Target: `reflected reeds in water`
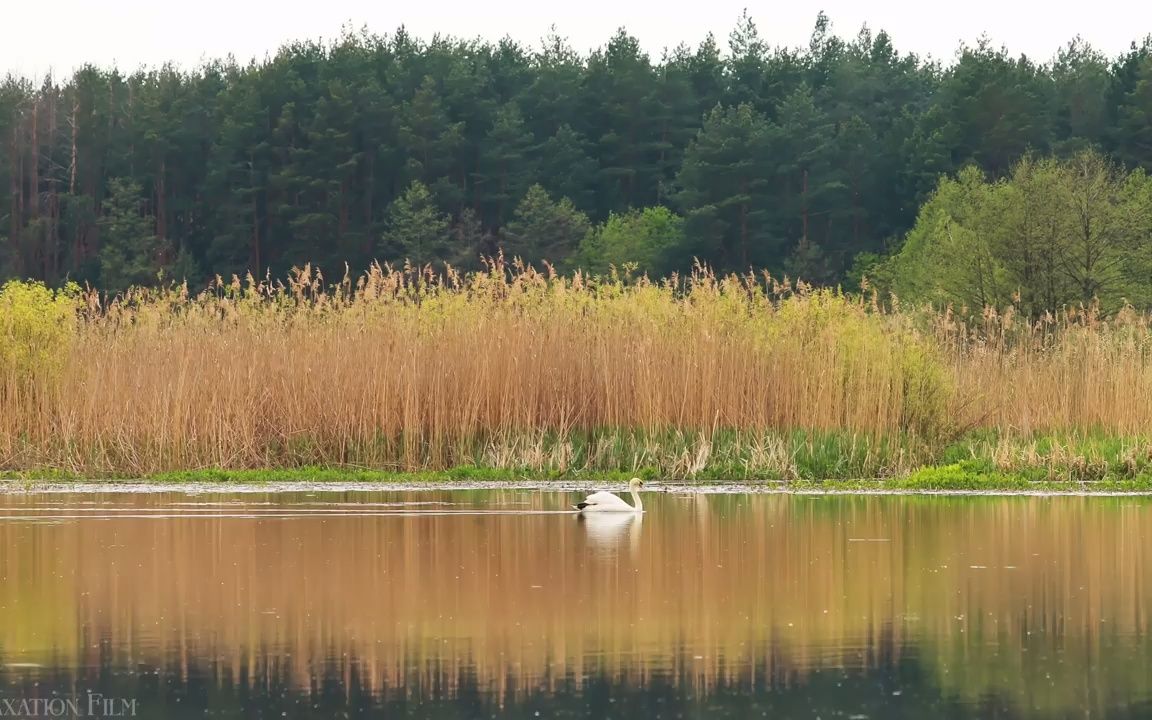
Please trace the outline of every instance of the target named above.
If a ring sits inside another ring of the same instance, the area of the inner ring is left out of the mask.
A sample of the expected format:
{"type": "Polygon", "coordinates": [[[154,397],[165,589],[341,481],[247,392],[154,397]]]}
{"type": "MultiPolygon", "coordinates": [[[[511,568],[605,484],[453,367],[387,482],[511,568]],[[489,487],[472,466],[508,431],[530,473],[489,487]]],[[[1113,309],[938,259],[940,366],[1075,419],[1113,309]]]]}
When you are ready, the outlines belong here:
{"type": "Polygon", "coordinates": [[[665,692],[691,703],[764,701],[785,691],[832,701],[841,687],[892,686],[889,702],[952,702],[975,718],[991,697],[1003,716],[1044,717],[1088,710],[1097,715],[1149,699],[1152,678],[1148,623],[1152,597],[1152,504],[1133,498],[830,498],[766,496],[645,496],[647,514],[580,519],[563,512],[572,499],[558,493],[506,492],[268,496],[196,498],[220,506],[216,515],[180,505],[191,500],[179,495],[79,497],[48,503],[35,496],[2,496],[0,530],[0,662],[11,677],[82,677],[100,667],[127,679],[148,668],[184,687],[203,683],[309,696],[354,681],[365,698],[480,698],[500,706],[590,692],[665,692]],[[19,518],[56,519],[53,525],[26,523],[19,518]],[[407,501],[454,504],[392,507],[407,501]]]}

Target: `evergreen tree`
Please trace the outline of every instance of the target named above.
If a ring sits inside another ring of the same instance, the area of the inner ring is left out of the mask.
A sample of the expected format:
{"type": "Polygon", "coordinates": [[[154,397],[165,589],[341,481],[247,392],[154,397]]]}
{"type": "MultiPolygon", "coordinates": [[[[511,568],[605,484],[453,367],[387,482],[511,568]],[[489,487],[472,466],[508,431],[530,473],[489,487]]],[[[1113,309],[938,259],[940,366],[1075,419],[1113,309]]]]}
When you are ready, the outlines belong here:
{"type": "Polygon", "coordinates": [[[727,66],[729,81],[726,103],[733,106],[746,104],[763,112],[768,110],[765,90],[767,83],[769,49],[761,37],[755,23],[745,10],[739,19],[736,27],[729,36],[729,48],[730,56],[727,66]]]}
{"type": "MultiPolygon", "coordinates": [[[[776,168],[782,192],[776,208],[784,213],[775,222],[776,235],[791,245],[791,252],[804,263],[792,266],[814,270],[826,262],[825,252],[844,246],[850,229],[845,219],[852,207],[843,166],[844,157],[838,146],[834,123],[818,105],[806,83],[792,93],[779,108],[780,128],[780,162],[776,168]]],[[[820,272],[813,280],[826,280],[828,273],[820,272]]],[[[864,129],[856,127],[857,134],[864,129]]]]}
{"type": "Polygon", "coordinates": [[[481,257],[494,255],[497,249],[494,236],[484,229],[479,217],[472,208],[464,208],[452,226],[451,231],[455,255],[453,264],[458,267],[469,269],[479,269],[481,257]]]}
{"type": "Polygon", "coordinates": [[[996,175],[1005,174],[1014,162],[1028,150],[1045,152],[1050,145],[1052,112],[1047,100],[1048,88],[1042,69],[1025,57],[1011,58],[1004,49],[994,50],[985,39],[974,48],[965,48],[956,63],[943,78],[939,93],[940,119],[948,145],[952,148],[952,161],[955,167],[973,161],[996,175]]]}
{"type": "Polygon", "coordinates": [[[588,217],[576,209],[568,198],[554,202],[540,185],[533,185],[519,204],[511,220],[503,230],[501,245],[507,258],[518,258],[529,264],[537,265],[544,261],[560,266],[565,263],[589,231],[590,225],[588,217]]]}
{"type": "Polygon", "coordinates": [[[659,132],[652,120],[652,104],[649,99],[655,78],[650,59],[640,48],[639,41],[621,28],[604,49],[593,53],[589,60],[584,88],[596,131],[591,135],[600,166],[601,202],[598,209],[603,213],[638,205],[654,203],[659,193],[660,175],[658,152],[659,132]]]}
{"type": "Polygon", "coordinates": [[[693,115],[695,120],[694,126],[699,126],[701,118],[723,100],[727,81],[725,64],[720,55],[720,49],[714,37],[710,32],[691,55],[680,60],[684,65],[692,87],[692,95],[697,103],[693,115]]]}
{"type": "Polygon", "coordinates": [[[414,180],[405,191],[392,205],[389,211],[380,249],[382,258],[398,262],[408,261],[417,267],[444,260],[451,240],[450,219],[439,210],[433,195],[425,184],[414,180]]]}
{"type": "Polygon", "coordinates": [[[456,155],[464,141],[463,133],[464,123],[451,121],[442,105],[435,80],[429,75],[424,80],[413,97],[401,107],[398,128],[399,141],[409,150],[404,174],[409,182],[418,181],[433,189],[445,207],[456,207],[463,198],[463,189],[457,184],[453,183],[451,175],[456,162],[456,155]]]}
{"type": "MultiPolygon", "coordinates": [[[[1152,38],[1109,60],[1077,37],[1044,66],[981,41],[944,64],[899,52],[888,34],[863,27],[850,39],[835,35],[830,18],[818,14],[809,44],[801,48],[770,47],[747,14],[737,20],[724,59],[711,35],[695,48],[680,45],[652,58],[622,29],[589,56],[577,52],[554,30],[539,47],[437,36],[424,42],[401,29],[387,36],[347,32],[333,43],[293,42],[260,62],[212,61],[186,71],[169,66],[126,74],[89,66],[35,83],[13,77],[0,81],[0,276],[32,276],[56,285],[68,278],[99,284],[105,259],[113,283],[120,268],[150,283],[160,268],[196,279],[215,275],[281,273],[308,261],[327,269],[360,268],[381,250],[399,258],[406,248],[381,246],[399,215],[413,211],[400,200],[415,181],[425,186],[436,204],[434,236],[448,214],[455,219],[434,259],[469,262],[507,240],[514,209],[532,185],[599,223],[633,217],[632,209],[659,206],[684,212],[684,243],[676,245],[667,267],[685,268],[695,254],[724,269],[762,267],[835,284],[900,242],[944,176],[974,162],[993,179],[1005,179],[1028,152],[1068,159],[1095,148],[1112,161],[1152,171],[1152,38]],[[136,184],[134,210],[158,244],[145,273],[103,246],[112,196],[127,196],[117,179],[136,184]]],[[[571,258],[580,237],[532,254],[571,258]]],[[[1005,273],[1038,273],[1004,262],[1005,273]]]]}
{"type": "Polygon", "coordinates": [[[659,77],[653,85],[647,102],[652,109],[650,118],[655,136],[650,146],[657,175],[657,202],[663,203],[668,201],[668,190],[682,162],[683,152],[699,127],[701,116],[692,81],[692,56],[685,46],[680,46],[671,54],[664,57],[660,65],[659,77]]]}
{"type": "Polygon", "coordinates": [[[1122,104],[1118,109],[1118,121],[1115,133],[1118,154],[1123,161],[1132,166],[1140,167],[1152,173],[1152,54],[1147,54],[1139,63],[1134,74],[1132,88],[1124,95],[1122,104]]]}
{"type": "Polygon", "coordinates": [[[532,138],[528,132],[518,107],[513,103],[507,103],[497,114],[495,122],[481,146],[478,172],[474,174],[478,199],[487,210],[490,227],[500,228],[511,213],[516,199],[522,197],[535,174],[531,156],[532,138]]]}
{"type": "Polygon", "coordinates": [[[99,221],[101,246],[99,257],[101,286],[110,291],[124,290],[130,286],[155,284],[164,265],[163,244],[154,232],[154,219],[141,213],[141,189],[140,184],[130,179],[114,178],[109,181],[109,195],[104,199],[102,216],[99,221]]]}
{"type": "Polygon", "coordinates": [[[574,206],[584,212],[593,212],[595,205],[598,164],[589,154],[589,145],[585,138],[565,123],[554,134],[538,147],[538,167],[542,179],[540,184],[554,196],[567,198],[573,202],[574,206]]]}
{"type": "Polygon", "coordinates": [[[585,72],[583,60],[563,37],[559,36],[553,28],[532,60],[531,68],[533,72],[532,80],[519,97],[519,103],[534,135],[538,139],[547,138],[557,133],[563,125],[583,121],[580,104],[583,98],[581,87],[585,72]]]}
{"type": "Polygon", "coordinates": [[[769,216],[773,193],[769,178],[773,176],[771,157],[779,132],[748,103],[735,108],[717,108],[705,119],[704,126],[687,149],[678,180],[682,189],[678,196],[678,202],[685,212],[685,231],[690,241],[689,245],[700,258],[722,269],[741,269],[780,257],[784,239],[773,234],[769,216]]]}
{"type": "Polygon", "coordinates": [[[1089,148],[1105,137],[1108,120],[1108,94],[1110,81],[1108,64],[1104,56],[1078,38],[1060,50],[1051,68],[1054,99],[1053,134],[1053,151],[1065,155],[1089,148]]]}

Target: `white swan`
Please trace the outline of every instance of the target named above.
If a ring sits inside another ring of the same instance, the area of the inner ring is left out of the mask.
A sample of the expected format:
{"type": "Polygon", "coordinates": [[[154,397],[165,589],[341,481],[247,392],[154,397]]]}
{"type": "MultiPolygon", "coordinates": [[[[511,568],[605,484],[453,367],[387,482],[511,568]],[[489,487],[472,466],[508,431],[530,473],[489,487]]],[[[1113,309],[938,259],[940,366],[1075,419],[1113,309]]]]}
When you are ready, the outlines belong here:
{"type": "Polygon", "coordinates": [[[638,478],[632,478],[629,484],[629,489],[632,495],[633,505],[628,504],[615,494],[605,491],[600,491],[587,496],[584,501],[572,506],[582,512],[643,512],[643,504],[637,491],[643,486],[643,481],[638,478]]]}

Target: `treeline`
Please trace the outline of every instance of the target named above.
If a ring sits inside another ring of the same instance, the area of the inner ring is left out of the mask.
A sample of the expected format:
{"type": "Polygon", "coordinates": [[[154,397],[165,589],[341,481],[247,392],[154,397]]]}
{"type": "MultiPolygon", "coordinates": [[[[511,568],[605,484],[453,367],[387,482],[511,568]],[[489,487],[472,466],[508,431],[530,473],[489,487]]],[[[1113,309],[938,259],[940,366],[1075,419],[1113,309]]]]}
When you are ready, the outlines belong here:
{"type": "Polygon", "coordinates": [[[1152,39],[1112,59],[1076,39],[1045,64],[978,42],[945,65],[897,51],[890,36],[865,29],[849,41],[834,35],[822,14],[806,48],[769,48],[748,16],[740,19],[724,48],[712,38],[651,57],[622,29],[602,48],[584,57],[554,35],[533,50],[509,41],[417,40],[402,29],[388,36],[351,32],[333,44],[295,43],[260,63],[214,62],[187,71],[169,67],[130,74],[92,67],[38,84],[9,76],[0,91],[0,274],[61,282],[68,278],[110,289],[179,276],[197,283],[218,274],[281,274],[310,261],[331,273],[366,267],[372,260],[477,264],[481,255],[496,252],[594,269],[632,260],[653,274],[688,269],[696,257],[721,271],[757,267],[827,283],[851,279],[857,255],[881,253],[913,227],[919,207],[942,177],[973,163],[993,180],[1005,176],[1027,151],[1067,158],[1091,147],[1126,167],[1152,169],[1152,39]]]}

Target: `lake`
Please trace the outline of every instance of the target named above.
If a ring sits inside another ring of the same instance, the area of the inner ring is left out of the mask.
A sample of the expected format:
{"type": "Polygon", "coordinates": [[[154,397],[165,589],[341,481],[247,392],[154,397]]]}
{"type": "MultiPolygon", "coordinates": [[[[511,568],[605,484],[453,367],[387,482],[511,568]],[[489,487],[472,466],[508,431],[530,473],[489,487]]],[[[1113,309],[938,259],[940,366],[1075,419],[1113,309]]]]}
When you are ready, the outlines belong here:
{"type": "Polygon", "coordinates": [[[110,702],[143,718],[263,717],[566,718],[1075,718],[1152,717],[1152,499],[1133,497],[794,496],[758,493],[647,492],[644,516],[581,517],[562,511],[583,493],[530,490],[403,491],[351,490],[110,492],[106,490],[0,494],[0,702],[110,702]]]}

